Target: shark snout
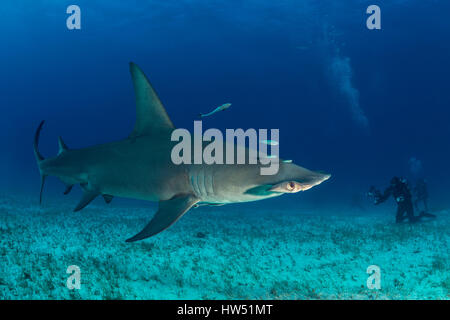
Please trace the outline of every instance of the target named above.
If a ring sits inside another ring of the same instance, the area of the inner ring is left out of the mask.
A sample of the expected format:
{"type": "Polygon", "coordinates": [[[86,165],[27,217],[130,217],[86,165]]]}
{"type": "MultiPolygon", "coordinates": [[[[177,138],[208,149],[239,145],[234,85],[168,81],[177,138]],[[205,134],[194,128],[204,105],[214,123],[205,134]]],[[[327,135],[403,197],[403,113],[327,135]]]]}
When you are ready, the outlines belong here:
{"type": "Polygon", "coordinates": [[[315,186],[327,180],[331,177],[331,174],[320,172],[316,172],[312,180],[313,180],[314,186],[315,186]]]}
{"type": "Polygon", "coordinates": [[[311,189],[311,188],[316,186],[327,180],[331,177],[331,174],[319,172],[315,172],[308,177],[308,178],[300,180],[301,187],[301,191],[305,191],[311,189]]]}
{"type": "Polygon", "coordinates": [[[320,183],[325,181],[329,179],[330,179],[331,175],[331,174],[326,173],[322,173],[320,179],[320,183]]]}

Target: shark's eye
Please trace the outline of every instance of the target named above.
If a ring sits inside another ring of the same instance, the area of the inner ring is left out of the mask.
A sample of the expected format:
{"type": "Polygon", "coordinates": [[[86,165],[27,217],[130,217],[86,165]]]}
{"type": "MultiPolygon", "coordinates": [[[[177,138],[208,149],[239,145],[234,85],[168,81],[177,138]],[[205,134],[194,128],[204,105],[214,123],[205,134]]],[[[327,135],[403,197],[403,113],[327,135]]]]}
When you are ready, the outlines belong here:
{"type": "Polygon", "coordinates": [[[291,182],[288,183],[286,187],[288,191],[289,190],[290,191],[294,190],[295,186],[295,183],[291,181],[291,182]]]}

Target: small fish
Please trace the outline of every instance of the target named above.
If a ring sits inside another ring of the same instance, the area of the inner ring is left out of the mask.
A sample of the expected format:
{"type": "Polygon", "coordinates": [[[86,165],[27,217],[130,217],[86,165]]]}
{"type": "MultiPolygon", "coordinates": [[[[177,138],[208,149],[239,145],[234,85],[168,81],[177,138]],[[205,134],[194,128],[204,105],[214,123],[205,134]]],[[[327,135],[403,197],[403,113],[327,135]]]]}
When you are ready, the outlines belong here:
{"type": "Polygon", "coordinates": [[[220,111],[222,111],[228,109],[231,105],[231,103],[226,103],[224,104],[220,106],[219,106],[212,111],[208,113],[204,114],[201,114],[200,112],[200,117],[204,117],[209,116],[220,111]]]}
{"type": "Polygon", "coordinates": [[[272,140],[261,140],[260,142],[268,145],[275,146],[279,144],[278,141],[272,140]]]}
{"type": "Polygon", "coordinates": [[[284,160],[281,162],[286,163],[292,163],[292,160],[284,160]]]}

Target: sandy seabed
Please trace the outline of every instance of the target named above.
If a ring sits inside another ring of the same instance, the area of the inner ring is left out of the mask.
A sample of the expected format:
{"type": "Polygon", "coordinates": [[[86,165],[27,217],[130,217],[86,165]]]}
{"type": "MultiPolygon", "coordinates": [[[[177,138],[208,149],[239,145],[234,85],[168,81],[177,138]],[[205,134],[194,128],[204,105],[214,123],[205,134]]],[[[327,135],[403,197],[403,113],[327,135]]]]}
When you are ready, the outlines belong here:
{"type": "Polygon", "coordinates": [[[248,210],[249,206],[232,205],[223,207],[194,209],[173,226],[156,237],[135,243],[125,243],[125,239],[137,233],[151,218],[156,206],[131,208],[111,204],[107,206],[97,202],[75,214],[68,204],[49,203],[40,208],[34,199],[22,200],[2,198],[0,204],[0,299],[450,299],[450,232],[450,213],[444,210],[437,212],[438,220],[413,224],[394,225],[393,212],[380,213],[310,212],[281,209],[254,209],[248,210]],[[371,264],[381,268],[381,290],[367,289],[367,268],[371,264]],[[79,266],[81,273],[81,290],[70,290],[65,286],[69,276],[66,272],[69,265],[79,266]]]}

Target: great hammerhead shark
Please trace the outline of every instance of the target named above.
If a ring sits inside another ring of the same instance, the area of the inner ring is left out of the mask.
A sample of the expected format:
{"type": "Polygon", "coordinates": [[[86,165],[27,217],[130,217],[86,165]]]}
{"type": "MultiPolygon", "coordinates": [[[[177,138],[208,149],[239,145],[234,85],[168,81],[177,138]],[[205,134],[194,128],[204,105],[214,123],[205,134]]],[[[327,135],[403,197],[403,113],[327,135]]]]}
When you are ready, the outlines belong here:
{"type": "Polygon", "coordinates": [[[136,102],[136,121],[133,131],[126,139],[81,149],[69,149],[59,136],[59,151],[56,157],[44,159],[38,149],[39,137],[44,121],[40,123],[34,137],[34,150],[41,176],[40,202],[42,202],[42,192],[46,176],[55,176],[62,180],[67,186],[65,194],[69,193],[73,185],[80,184],[84,194],[74,211],[81,210],[100,194],[108,204],[114,196],[154,201],[159,201],[159,209],[143,230],[126,241],[131,242],[148,238],[168,228],[184,215],[191,207],[201,205],[218,205],[259,200],[290,193],[307,190],[330,178],[329,174],[312,171],[294,164],[280,161],[279,171],[273,175],[260,175],[260,164],[174,164],[171,160],[171,151],[174,145],[171,135],[175,128],[161,102],[144,73],[136,64],[130,62],[130,70],[134,87],[136,102]]]}

